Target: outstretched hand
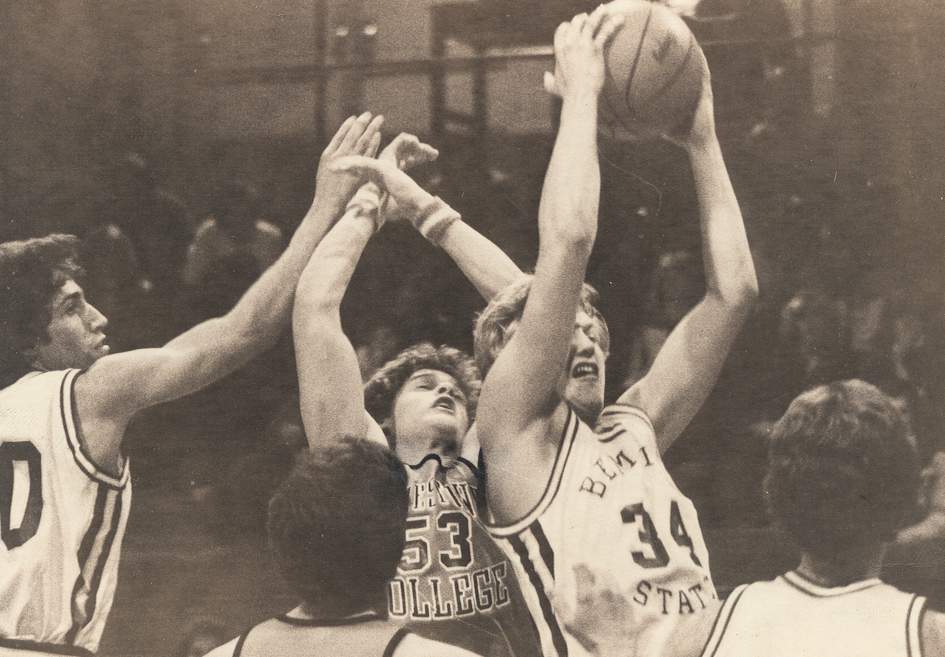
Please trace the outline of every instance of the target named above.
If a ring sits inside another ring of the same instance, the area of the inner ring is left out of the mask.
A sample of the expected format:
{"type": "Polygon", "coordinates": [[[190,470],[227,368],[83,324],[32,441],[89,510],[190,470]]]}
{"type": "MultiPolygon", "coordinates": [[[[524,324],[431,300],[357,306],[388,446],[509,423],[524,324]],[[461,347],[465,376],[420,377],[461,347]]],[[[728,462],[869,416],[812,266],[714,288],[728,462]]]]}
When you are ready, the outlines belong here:
{"type": "Polygon", "coordinates": [[[571,94],[590,93],[596,97],[603,85],[605,73],[604,48],[625,20],[623,14],[609,12],[603,4],[589,15],[585,13],[576,15],[571,21],[561,23],[554,34],[555,68],[554,73],[546,72],[544,76],[544,87],[548,93],[564,98],[571,94]]]}
{"type": "Polygon", "coordinates": [[[407,174],[396,165],[391,157],[378,159],[362,156],[347,156],[336,160],[331,165],[331,169],[339,174],[353,176],[358,180],[373,182],[389,194],[396,203],[401,213],[410,214],[417,214],[435,201],[435,197],[427,192],[407,174]]]}
{"type": "Polygon", "coordinates": [[[380,128],[384,120],[382,115],[373,116],[369,111],[357,117],[349,117],[340,127],[322,153],[319,163],[316,179],[316,191],[314,205],[326,204],[340,212],[354,192],[360,181],[357,175],[333,169],[331,165],[339,159],[349,156],[360,156],[373,157],[377,152],[381,140],[380,128]]]}

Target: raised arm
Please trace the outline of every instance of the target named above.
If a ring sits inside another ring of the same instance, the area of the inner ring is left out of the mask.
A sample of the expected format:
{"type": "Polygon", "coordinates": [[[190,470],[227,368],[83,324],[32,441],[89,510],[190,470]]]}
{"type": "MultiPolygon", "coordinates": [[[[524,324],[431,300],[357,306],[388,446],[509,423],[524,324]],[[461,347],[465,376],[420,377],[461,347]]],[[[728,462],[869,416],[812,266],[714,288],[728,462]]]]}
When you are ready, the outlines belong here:
{"type": "Polygon", "coordinates": [[[352,117],[343,124],[321,156],[314,202],[284,253],[249,289],[230,312],[195,326],[161,348],[137,350],[102,358],[77,380],[76,389],[78,409],[83,425],[94,426],[96,431],[85,430],[85,438],[92,457],[102,463],[112,463],[117,458],[124,427],[134,413],[143,408],[174,399],[198,390],[228,374],[273,345],[288,323],[296,283],[316,246],[342,211],[358,183],[357,177],[332,171],[329,164],[339,157],[352,153],[373,154],[377,149],[382,118],[365,113],[356,119],[352,117]]]}
{"type": "Polygon", "coordinates": [[[521,320],[485,378],[478,411],[479,436],[488,455],[491,443],[505,445],[509,436],[518,436],[530,424],[551,414],[559,403],[557,385],[565,366],[575,326],[576,311],[587,264],[596,235],[600,185],[597,149],[597,103],[604,76],[603,47],[623,18],[619,16],[608,17],[600,8],[589,17],[584,13],[558,27],[554,40],[556,67],[555,76],[546,76],[546,87],[563,100],[559,129],[543,187],[538,220],[540,241],[536,271],[521,320]]]}
{"type": "Polygon", "coordinates": [[[299,381],[301,415],[309,446],[324,445],[346,434],[365,436],[384,443],[383,433],[365,411],[359,365],[354,348],[342,330],[340,306],[346,290],[365,247],[376,230],[379,199],[375,191],[372,208],[370,192],[363,189],[357,193],[363,203],[352,203],[345,214],[322,241],[300,278],[296,292],[293,316],[293,332],[299,381]]]}
{"type": "Polygon", "coordinates": [[[352,170],[368,177],[390,194],[390,201],[384,205],[389,218],[409,222],[432,244],[441,248],[449,255],[487,302],[499,291],[518,278],[522,272],[515,264],[497,245],[463,221],[460,214],[438,197],[432,195],[425,190],[391,161],[385,162],[382,157],[375,161],[368,158],[347,158],[338,164],[347,170],[352,170]]]}
{"type": "MultiPolygon", "coordinates": [[[[341,327],[340,306],[358,262],[370,238],[384,221],[380,213],[381,192],[372,182],[362,187],[349,204],[346,213],[322,241],[300,278],[296,292],[293,316],[293,331],[300,390],[301,413],[309,445],[313,447],[346,434],[362,435],[386,444],[383,433],[364,408],[361,376],[355,350],[341,327]]],[[[367,158],[370,162],[380,162],[398,171],[435,158],[437,152],[411,135],[401,134],[384,149],[378,161],[367,158]]]]}
{"type": "Polygon", "coordinates": [[[729,178],[715,130],[710,80],[706,71],[703,94],[697,109],[692,130],[685,143],[694,176],[699,205],[707,292],[704,297],[673,329],[646,376],[624,393],[618,401],[641,407],[652,420],[661,452],[666,450],[684,429],[704,402],[715,383],[732,344],[757,297],[758,285],[740,209],[729,178]]]}

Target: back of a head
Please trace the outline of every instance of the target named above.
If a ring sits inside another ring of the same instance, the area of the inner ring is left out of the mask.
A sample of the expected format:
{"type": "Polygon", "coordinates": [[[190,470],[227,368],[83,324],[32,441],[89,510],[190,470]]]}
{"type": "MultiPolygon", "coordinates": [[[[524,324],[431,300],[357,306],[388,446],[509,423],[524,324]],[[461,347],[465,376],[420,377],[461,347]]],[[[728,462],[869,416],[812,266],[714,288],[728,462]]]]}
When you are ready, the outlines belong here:
{"type": "Polygon", "coordinates": [[[770,514],[775,521],[795,539],[801,549],[821,559],[833,560],[847,550],[877,545],[892,540],[896,531],[909,523],[914,513],[919,481],[919,468],[907,421],[890,399],[874,386],[858,380],[850,380],[817,387],[798,396],[772,430],[769,447],[768,468],[764,486],[770,514]]]}
{"type": "Polygon", "coordinates": [[[24,373],[28,367],[22,355],[23,351],[32,348],[37,342],[49,339],[46,330],[51,318],[51,302],[55,293],[68,279],[80,277],[83,273],[77,262],[78,239],[73,235],[53,234],[46,237],[0,243],[0,280],[4,281],[0,289],[0,366],[0,385],[5,385],[24,373]]]}
{"type": "MultiPolygon", "coordinates": [[[[533,280],[533,275],[523,275],[494,296],[477,318],[474,329],[474,347],[476,364],[484,378],[501,351],[512,335],[509,329],[511,324],[521,318],[528,298],[533,280]]],[[[587,314],[600,324],[601,347],[606,355],[609,351],[609,331],[605,320],[596,307],[599,297],[598,293],[591,285],[583,283],[579,304],[587,314]]]]}
{"type": "Polygon", "coordinates": [[[268,520],[269,539],[286,582],[314,609],[326,611],[335,617],[369,609],[386,609],[386,584],[394,574],[402,555],[407,507],[406,477],[401,463],[389,449],[362,438],[346,437],[329,447],[307,451],[300,455],[293,470],[270,500],[268,520]]]}

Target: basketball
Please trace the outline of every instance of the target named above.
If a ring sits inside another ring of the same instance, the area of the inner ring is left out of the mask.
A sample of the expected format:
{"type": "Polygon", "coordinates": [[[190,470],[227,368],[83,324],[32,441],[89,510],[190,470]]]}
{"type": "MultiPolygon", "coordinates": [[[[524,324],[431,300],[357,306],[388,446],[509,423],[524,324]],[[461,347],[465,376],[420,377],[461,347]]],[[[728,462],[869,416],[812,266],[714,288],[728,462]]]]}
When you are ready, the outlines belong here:
{"type": "Polygon", "coordinates": [[[665,6],[644,0],[614,0],[609,6],[610,11],[625,14],[625,22],[611,39],[606,50],[606,76],[600,99],[599,122],[601,135],[614,138],[641,137],[655,137],[661,134],[680,134],[686,132],[690,124],[701,93],[702,81],[707,68],[700,46],[685,22],[665,6]]]}

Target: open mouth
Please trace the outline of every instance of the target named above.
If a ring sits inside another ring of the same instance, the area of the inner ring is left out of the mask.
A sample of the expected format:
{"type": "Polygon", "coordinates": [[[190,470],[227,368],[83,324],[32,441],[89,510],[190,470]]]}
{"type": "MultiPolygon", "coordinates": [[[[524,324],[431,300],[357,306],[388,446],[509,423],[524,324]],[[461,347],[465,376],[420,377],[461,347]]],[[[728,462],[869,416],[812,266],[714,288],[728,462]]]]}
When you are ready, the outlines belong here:
{"type": "Polygon", "coordinates": [[[447,411],[447,412],[454,413],[456,409],[456,403],[451,397],[447,396],[443,396],[438,398],[434,404],[434,408],[447,411]]]}
{"type": "Polygon", "coordinates": [[[573,365],[571,372],[571,378],[597,377],[599,374],[599,369],[596,364],[589,362],[583,362],[573,365]]]}

